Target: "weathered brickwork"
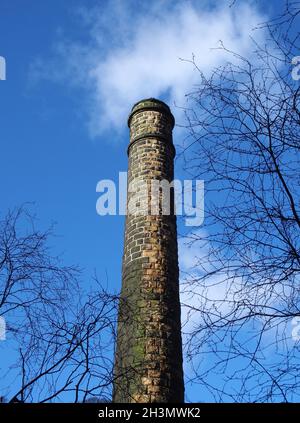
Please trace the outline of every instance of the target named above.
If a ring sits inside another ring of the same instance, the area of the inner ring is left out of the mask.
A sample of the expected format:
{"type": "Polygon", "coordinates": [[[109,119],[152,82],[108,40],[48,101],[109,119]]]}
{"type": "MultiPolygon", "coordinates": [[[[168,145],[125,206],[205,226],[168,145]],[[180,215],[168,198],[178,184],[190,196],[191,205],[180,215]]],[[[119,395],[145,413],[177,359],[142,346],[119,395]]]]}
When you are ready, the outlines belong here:
{"type": "MultiPolygon", "coordinates": [[[[131,204],[136,208],[132,213],[128,212],[126,219],[122,277],[122,290],[119,310],[118,335],[115,362],[114,402],[183,402],[184,396],[180,318],[176,217],[174,214],[162,215],[160,206],[159,214],[150,215],[151,189],[145,192],[141,189],[137,199],[136,191],[141,180],[149,187],[152,179],[173,181],[173,163],[175,152],[172,139],[172,131],[174,124],[174,119],[168,106],[154,98],[138,102],[133,108],[128,122],[130,129],[130,143],[128,149],[129,162],[128,179],[128,208],[131,204]]],[[[174,203],[173,192],[171,198],[171,210],[174,203]]]]}

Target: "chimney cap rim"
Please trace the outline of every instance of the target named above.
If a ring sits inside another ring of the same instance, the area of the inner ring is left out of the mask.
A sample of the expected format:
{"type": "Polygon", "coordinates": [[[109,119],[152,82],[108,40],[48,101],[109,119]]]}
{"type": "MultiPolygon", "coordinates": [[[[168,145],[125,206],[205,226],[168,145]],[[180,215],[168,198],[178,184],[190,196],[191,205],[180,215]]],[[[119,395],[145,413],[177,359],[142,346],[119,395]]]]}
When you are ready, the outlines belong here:
{"type": "Polygon", "coordinates": [[[138,112],[144,110],[156,110],[165,111],[170,117],[172,122],[172,126],[173,128],[175,124],[175,120],[170,108],[166,103],[161,100],[154,98],[147,98],[140,100],[133,105],[131,111],[131,112],[128,118],[128,126],[130,126],[130,122],[133,115],[138,112]]]}

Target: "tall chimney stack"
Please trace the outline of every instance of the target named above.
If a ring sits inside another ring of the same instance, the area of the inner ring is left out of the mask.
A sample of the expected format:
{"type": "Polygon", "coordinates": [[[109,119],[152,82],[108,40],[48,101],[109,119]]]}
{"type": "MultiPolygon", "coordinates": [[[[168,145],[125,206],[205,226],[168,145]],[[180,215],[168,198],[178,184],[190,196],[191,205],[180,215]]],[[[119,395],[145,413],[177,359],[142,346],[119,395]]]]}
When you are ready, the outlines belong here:
{"type": "Polygon", "coordinates": [[[154,214],[151,205],[155,198],[151,188],[152,180],[160,181],[165,180],[172,182],[174,178],[174,163],[175,149],[173,145],[172,132],[174,125],[174,118],[168,106],[161,101],[151,98],[136,103],[133,107],[128,120],[130,131],[130,142],[128,148],[129,165],[128,174],[127,210],[122,275],[122,288],[119,309],[117,343],[115,356],[113,401],[122,403],[145,402],[149,403],[158,402],[184,402],[184,388],[182,362],[182,349],[179,296],[179,280],[176,217],[174,213],[174,191],[170,192],[170,214],[163,213],[161,192],[158,212],[154,214]]]}

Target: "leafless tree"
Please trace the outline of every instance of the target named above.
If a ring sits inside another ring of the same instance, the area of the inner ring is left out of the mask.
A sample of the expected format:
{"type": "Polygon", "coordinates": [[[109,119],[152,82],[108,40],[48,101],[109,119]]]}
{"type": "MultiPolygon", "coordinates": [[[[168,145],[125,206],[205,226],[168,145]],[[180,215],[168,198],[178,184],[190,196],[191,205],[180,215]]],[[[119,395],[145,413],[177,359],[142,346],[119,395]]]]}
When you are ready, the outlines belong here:
{"type": "Polygon", "coordinates": [[[194,371],[191,381],[200,385],[199,396],[206,389],[216,401],[300,401],[300,357],[298,324],[300,317],[300,81],[292,78],[292,57],[300,55],[299,31],[300,2],[287,2],[285,10],[278,18],[261,25],[257,31],[266,31],[267,43],[263,46],[253,42],[253,54],[249,57],[243,57],[222,47],[228,54],[228,64],[218,68],[209,76],[203,74],[194,59],[193,64],[199,71],[200,82],[188,96],[189,106],[186,110],[190,139],[183,152],[187,171],[196,178],[205,180],[205,223],[202,228],[189,234],[186,242],[192,246],[198,257],[195,267],[185,274],[184,301],[189,309],[189,322],[185,328],[188,333],[187,354],[191,358],[194,371]]]}
{"type": "Polygon", "coordinates": [[[1,388],[1,392],[9,402],[47,402],[56,401],[77,402],[96,397],[109,400],[112,380],[112,357],[116,315],[116,297],[107,293],[95,279],[93,283],[93,290],[85,293],[80,287],[81,274],[78,268],[64,266],[60,258],[52,255],[48,246],[52,231],[40,232],[35,227],[35,220],[25,208],[19,208],[8,213],[0,222],[0,314],[6,321],[7,340],[0,343],[0,347],[14,357],[8,369],[2,362],[2,385],[6,380],[10,382],[10,386],[1,388]]]}

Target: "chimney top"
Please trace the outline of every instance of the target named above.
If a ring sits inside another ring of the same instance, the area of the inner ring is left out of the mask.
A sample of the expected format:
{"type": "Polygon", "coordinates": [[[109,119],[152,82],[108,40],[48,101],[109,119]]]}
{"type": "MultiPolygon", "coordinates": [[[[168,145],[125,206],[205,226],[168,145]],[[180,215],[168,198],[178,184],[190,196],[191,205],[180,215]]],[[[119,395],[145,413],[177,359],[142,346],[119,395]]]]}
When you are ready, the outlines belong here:
{"type": "Polygon", "coordinates": [[[168,105],[162,101],[154,98],[146,98],[148,99],[143,99],[134,104],[132,108],[131,112],[128,118],[128,125],[130,128],[130,124],[132,116],[136,113],[143,110],[155,110],[167,113],[169,115],[172,122],[172,128],[173,128],[175,124],[175,120],[168,105]]]}

